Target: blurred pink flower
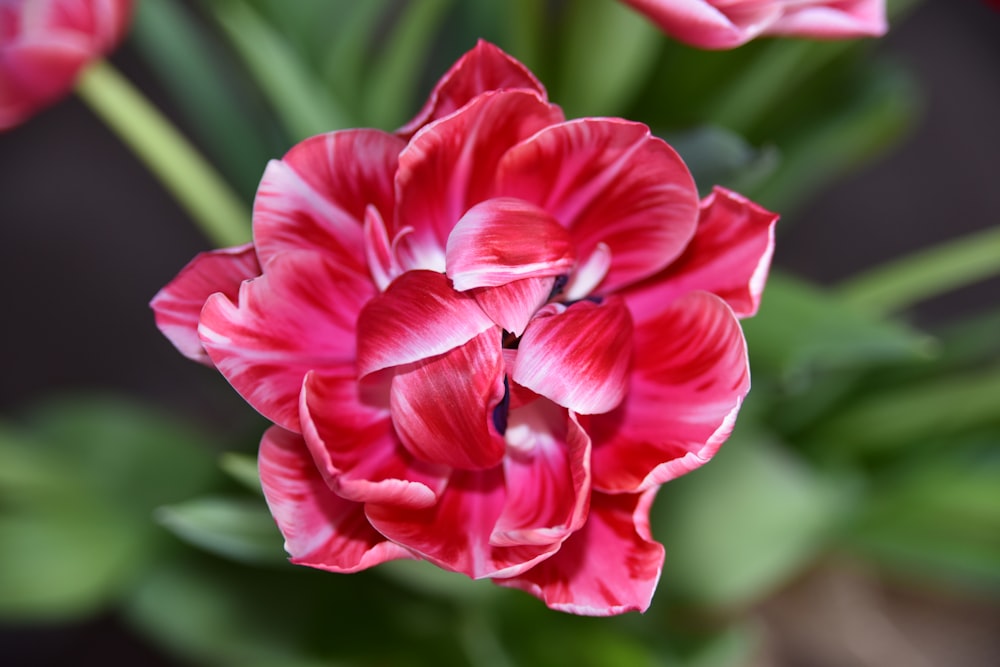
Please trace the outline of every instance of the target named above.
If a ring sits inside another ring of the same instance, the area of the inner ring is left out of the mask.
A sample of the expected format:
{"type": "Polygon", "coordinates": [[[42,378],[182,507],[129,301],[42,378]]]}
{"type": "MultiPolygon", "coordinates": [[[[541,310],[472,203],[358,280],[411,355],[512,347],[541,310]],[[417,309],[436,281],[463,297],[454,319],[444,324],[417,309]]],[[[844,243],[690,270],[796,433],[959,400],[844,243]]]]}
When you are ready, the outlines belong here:
{"type": "Polygon", "coordinates": [[[336,572],[354,572],[390,559],[423,558],[445,569],[530,591],[555,609],[602,616],[648,607],[661,570],[664,548],[651,538],[647,512],[659,485],[708,461],[728,435],[749,385],[745,341],[737,318],[755,313],[768,268],[776,216],[721,187],[700,203],[689,171],[675,152],[641,124],[610,118],[567,120],[528,70],[494,46],[481,42],[447,72],[416,119],[395,134],[363,129],[334,132],[305,140],[266,168],[254,205],[254,244],[201,254],[152,300],[158,325],[184,355],[216,367],[249,403],[275,424],[262,439],[258,461],[265,495],[294,562],[336,572]]]}
{"type": "Polygon", "coordinates": [[[737,47],[761,35],[778,35],[808,37],[822,39],[837,39],[884,35],[887,29],[885,0],[623,0],[658,24],[666,33],[678,40],[697,47],[708,49],[727,49],[737,47]]]}
{"type": "Polygon", "coordinates": [[[78,74],[86,64],[111,50],[125,32],[130,16],[132,0],[0,0],[0,130],[8,129],[22,122],[40,109],[67,94],[72,87],[78,74]]]}

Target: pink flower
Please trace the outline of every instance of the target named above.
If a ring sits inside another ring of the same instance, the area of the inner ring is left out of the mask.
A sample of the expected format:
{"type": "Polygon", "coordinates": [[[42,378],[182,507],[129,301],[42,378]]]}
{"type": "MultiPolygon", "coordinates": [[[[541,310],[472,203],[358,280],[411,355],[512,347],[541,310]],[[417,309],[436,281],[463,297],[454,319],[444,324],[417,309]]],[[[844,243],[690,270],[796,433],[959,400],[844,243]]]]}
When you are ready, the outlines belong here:
{"type": "Polygon", "coordinates": [[[159,327],[185,355],[216,367],[255,408],[276,424],[263,437],[259,457],[262,485],[293,562],[337,572],[354,572],[394,558],[423,558],[443,568],[532,592],[553,608],[600,616],[647,608],[661,570],[664,548],[651,538],[647,512],[659,485],[706,462],[727,437],[749,385],[745,342],[737,318],[754,313],[768,270],[775,216],[721,187],[700,203],[690,173],[676,153],[641,124],[610,118],[565,119],[530,72],[491,44],[480,43],[447,72],[416,119],[394,135],[374,130],[338,131],[306,140],[267,167],[254,202],[254,245],[201,254],[152,300],[159,327]]]}
{"type": "Polygon", "coordinates": [[[127,27],[132,4],[131,0],[0,0],[0,130],[8,129],[22,122],[38,110],[65,95],[72,87],[78,74],[86,64],[108,52],[119,40],[127,27]]]}
{"type": "Polygon", "coordinates": [[[671,36],[678,40],[697,47],[708,49],[727,49],[737,47],[761,35],[778,35],[808,37],[823,39],[839,39],[883,35],[887,29],[885,0],[623,0],[628,4],[645,14],[671,36]]]}

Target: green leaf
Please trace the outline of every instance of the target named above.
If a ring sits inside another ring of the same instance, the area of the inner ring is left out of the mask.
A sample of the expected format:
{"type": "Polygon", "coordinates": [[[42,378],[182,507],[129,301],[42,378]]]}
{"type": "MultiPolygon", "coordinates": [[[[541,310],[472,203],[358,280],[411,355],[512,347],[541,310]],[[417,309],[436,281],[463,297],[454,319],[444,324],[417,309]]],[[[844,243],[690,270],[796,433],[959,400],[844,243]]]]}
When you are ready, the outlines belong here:
{"type": "Polygon", "coordinates": [[[776,374],[789,384],[804,390],[818,371],[840,368],[861,367],[878,362],[926,358],[932,348],[931,339],[900,324],[856,311],[841,302],[830,292],[778,272],[772,272],[765,290],[760,311],[754,318],[744,321],[743,325],[747,338],[753,367],[776,374]]]}
{"type": "Polygon", "coordinates": [[[286,38],[249,6],[236,0],[207,3],[207,7],[214,16],[281,118],[290,137],[294,141],[329,131],[351,127],[353,123],[328,90],[319,82],[313,70],[286,38]]]}
{"type": "Polygon", "coordinates": [[[220,467],[232,478],[246,488],[259,494],[262,493],[256,457],[236,452],[227,452],[220,457],[220,467]]]}
{"type": "Polygon", "coordinates": [[[603,0],[575,0],[567,6],[560,31],[565,37],[560,50],[560,68],[552,97],[565,109],[568,117],[619,115],[638,94],[655,64],[655,59],[663,43],[659,30],[641,15],[620,3],[603,0]]]}
{"type": "Polygon", "coordinates": [[[740,192],[745,192],[757,186],[773,172],[780,161],[777,150],[772,146],[757,149],[748,144],[743,138],[721,127],[715,126],[702,126],[687,131],[668,134],[663,137],[681,156],[691,171],[702,196],[708,195],[714,185],[721,185],[740,192]]]}
{"type": "Polygon", "coordinates": [[[738,431],[709,464],[685,477],[666,484],[660,492],[653,515],[653,536],[665,544],[669,558],[660,585],[661,591],[709,607],[744,606],[765,596],[795,576],[825,549],[831,537],[853,504],[854,486],[853,480],[821,476],[791,452],[760,435],[740,436],[738,431]]]}
{"type": "Polygon", "coordinates": [[[275,523],[262,500],[258,499],[251,500],[215,497],[205,497],[161,508],[155,513],[159,522],[184,541],[218,555],[231,559],[252,564],[272,564],[285,563],[288,559],[282,547],[282,540],[275,523]]]}
{"type": "Polygon", "coordinates": [[[259,104],[258,97],[247,85],[231,55],[219,46],[185,5],[175,0],[146,0],[138,3],[130,37],[184,114],[184,119],[231,181],[248,201],[252,198],[266,161],[284,151],[279,134],[273,130],[268,112],[259,104]]]}

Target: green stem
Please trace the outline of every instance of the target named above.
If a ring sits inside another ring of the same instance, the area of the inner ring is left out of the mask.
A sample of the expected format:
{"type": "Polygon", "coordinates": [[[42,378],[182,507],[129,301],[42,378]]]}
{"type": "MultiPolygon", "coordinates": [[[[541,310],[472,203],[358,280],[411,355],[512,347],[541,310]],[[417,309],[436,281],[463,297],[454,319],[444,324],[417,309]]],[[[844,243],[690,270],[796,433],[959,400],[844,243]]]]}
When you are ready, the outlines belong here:
{"type": "Polygon", "coordinates": [[[76,92],[92,109],[146,165],[191,216],[205,235],[218,246],[230,246],[247,242],[250,237],[250,214],[245,203],[236,196],[218,173],[161,113],[107,61],[97,61],[84,70],[77,83],[76,92]]]}
{"type": "Polygon", "coordinates": [[[885,313],[902,310],[908,306],[966,285],[1000,274],[1000,225],[947,242],[876,268],[844,283],[839,290],[843,299],[855,307],[877,313],[885,313]]]}

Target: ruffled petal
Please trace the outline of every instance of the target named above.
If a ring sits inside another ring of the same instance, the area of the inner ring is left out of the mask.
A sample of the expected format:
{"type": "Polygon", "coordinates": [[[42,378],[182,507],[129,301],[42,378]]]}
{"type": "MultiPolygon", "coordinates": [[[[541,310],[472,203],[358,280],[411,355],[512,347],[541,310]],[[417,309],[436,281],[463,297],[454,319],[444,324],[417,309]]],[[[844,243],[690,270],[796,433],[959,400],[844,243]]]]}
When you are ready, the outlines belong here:
{"type": "Polygon", "coordinates": [[[702,202],[700,222],[695,237],[678,259],[660,274],[627,289],[623,294],[636,322],[644,321],[654,316],[680,295],[697,290],[709,291],[723,298],[740,318],[756,314],[769,269],[774,246],[774,226],[779,216],[764,209],[739,194],[717,186],[702,202]]]}
{"type": "Polygon", "coordinates": [[[208,297],[219,291],[230,300],[235,300],[242,282],[260,275],[261,271],[253,246],[248,245],[201,253],[185,266],[177,276],[156,294],[150,303],[158,328],[183,355],[195,361],[211,366],[212,362],[203,347],[198,334],[198,324],[201,311],[208,297]]]}
{"type": "Polygon", "coordinates": [[[482,469],[496,466],[503,460],[506,444],[494,421],[494,413],[506,393],[504,381],[505,368],[501,351],[500,328],[493,327],[464,344],[438,356],[398,368],[391,384],[390,403],[396,433],[409,451],[419,460],[460,469],[482,469]]]}
{"type": "Polygon", "coordinates": [[[241,285],[237,304],[218,292],[209,298],[202,312],[199,329],[202,344],[216,366],[243,397],[268,419],[290,430],[299,431],[299,396],[304,377],[310,370],[353,367],[355,355],[355,324],[362,307],[374,294],[374,287],[368,278],[338,267],[316,252],[297,251],[275,256],[265,268],[264,276],[241,285]]]}
{"type": "Polygon", "coordinates": [[[561,541],[581,527],[586,519],[591,487],[590,463],[591,441],[572,414],[548,401],[537,401],[529,406],[511,412],[506,438],[509,445],[508,454],[504,461],[507,500],[491,537],[491,543],[498,546],[510,546],[522,544],[549,544],[561,541]]]}
{"type": "Polygon", "coordinates": [[[271,427],[262,438],[258,460],[262,487],[269,507],[285,540],[285,548],[294,563],[330,571],[346,573],[359,571],[389,560],[415,557],[409,551],[388,541],[371,526],[365,517],[363,505],[343,499],[328,488],[317,470],[301,437],[278,427],[271,427]]]}
{"type": "Polygon", "coordinates": [[[415,362],[444,353],[467,342],[479,334],[495,326],[492,320],[481,310],[472,296],[454,290],[446,276],[432,271],[409,271],[398,277],[388,288],[365,306],[358,321],[358,376],[364,376],[381,369],[415,362]]]}
{"type": "Polygon", "coordinates": [[[450,469],[416,460],[401,444],[393,429],[388,403],[388,387],[362,386],[352,374],[338,374],[310,372],[305,378],[300,402],[302,431],[316,464],[327,483],[339,496],[354,501],[421,507],[432,505],[446,485],[450,469]]]}
{"type": "Polygon", "coordinates": [[[481,471],[456,471],[438,503],[426,509],[414,509],[368,504],[366,510],[370,523],[382,534],[440,567],[476,578],[513,576],[531,567],[553,553],[560,544],[504,547],[490,545],[489,540],[506,500],[502,468],[498,467],[481,471]]]}
{"type": "Polygon", "coordinates": [[[599,304],[589,301],[578,302],[558,314],[540,315],[531,321],[520,341],[512,376],[515,382],[579,414],[593,414],[606,412],[616,407],[625,395],[632,348],[632,323],[627,309],[621,299],[612,297],[599,304]]]}
{"type": "Polygon", "coordinates": [[[662,140],[651,135],[647,126],[619,119],[583,118],[550,127],[511,149],[498,164],[498,194],[527,200],[544,209],[569,228],[579,256],[588,257],[601,242],[610,248],[610,265],[598,291],[604,294],[657,273],[679,255],[694,234],[698,216],[698,195],[691,174],[677,153],[662,140]]]}
{"type": "Polygon", "coordinates": [[[502,286],[478,288],[470,291],[481,308],[493,321],[505,330],[517,336],[521,335],[538,309],[544,305],[552,292],[556,279],[552,277],[518,279],[502,286]]]}
{"type": "Polygon", "coordinates": [[[401,242],[399,248],[400,261],[404,269],[445,270],[445,246],[454,226],[472,205],[491,197],[497,163],[508,148],[541,129],[563,119],[560,109],[548,103],[534,91],[522,90],[483,93],[471,101],[459,111],[426,127],[414,137],[400,156],[396,183],[397,193],[396,224],[392,232],[411,226],[414,231],[401,242]]]}
{"type": "Polygon", "coordinates": [[[532,90],[545,99],[546,92],[543,86],[526,67],[494,45],[480,40],[475,47],[464,55],[450,68],[436,85],[424,106],[412,120],[395,133],[408,141],[421,128],[429,123],[452,113],[482,93],[498,90],[522,88],[532,90]]]}
{"type": "Polygon", "coordinates": [[[769,26],[764,34],[772,35],[795,35],[834,39],[884,35],[888,29],[886,14],[886,5],[884,0],[849,0],[819,5],[805,5],[788,9],[784,15],[769,26]]]}
{"type": "Polygon", "coordinates": [[[593,469],[595,489],[614,493],[639,491],[660,484],[694,469],[709,460],[729,435],[743,399],[749,390],[750,382],[746,344],[738,321],[728,306],[718,296],[696,291],[676,300],[657,317],[636,328],[634,339],[634,362],[629,393],[619,408],[608,414],[594,416],[584,425],[594,442],[593,469]]]}
{"type": "Polygon", "coordinates": [[[475,205],[465,213],[452,230],[446,245],[446,273],[453,283],[455,289],[461,291],[479,287],[495,287],[520,279],[531,277],[549,277],[568,273],[575,263],[575,255],[568,231],[545,211],[527,202],[511,198],[488,199],[475,205]]]}
{"type": "Polygon", "coordinates": [[[649,17],[665,32],[679,41],[704,49],[730,49],[742,45],[760,34],[778,18],[784,10],[782,6],[785,2],[730,3],[732,6],[716,7],[722,3],[703,0],[623,0],[649,17]]]}
{"type": "Polygon", "coordinates": [[[355,129],[328,133],[310,138],[296,145],[279,161],[270,161],[259,186],[254,204],[254,238],[260,260],[264,266],[276,254],[292,249],[310,249],[323,253],[342,266],[367,275],[363,228],[366,208],[371,204],[386,221],[393,217],[394,179],[399,153],[405,145],[398,138],[377,130],[355,129]]]}
{"type": "Polygon", "coordinates": [[[645,611],[649,606],[661,573],[664,559],[664,547],[651,539],[648,515],[656,489],[642,494],[608,495],[596,492],[591,496],[590,512],[586,524],[566,540],[556,554],[523,573],[513,577],[493,580],[499,585],[524,590],[543,600],[550,608],[579,615],[608,616],[631,611],[645,611]]]}

